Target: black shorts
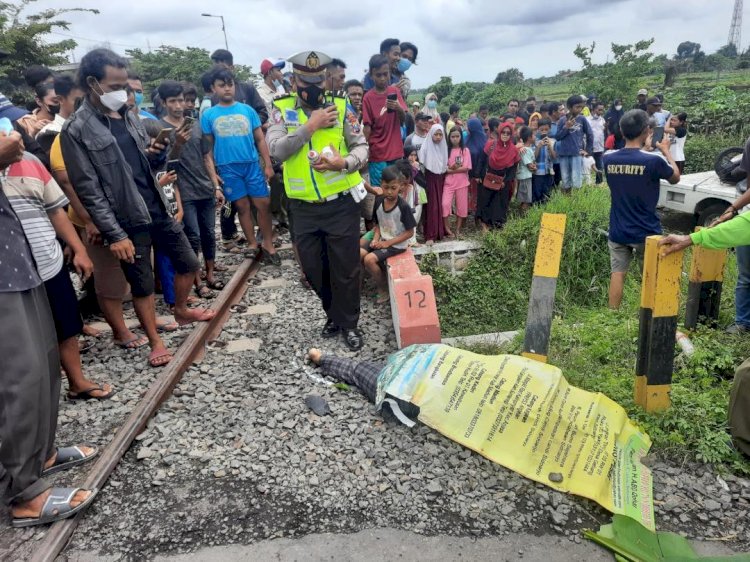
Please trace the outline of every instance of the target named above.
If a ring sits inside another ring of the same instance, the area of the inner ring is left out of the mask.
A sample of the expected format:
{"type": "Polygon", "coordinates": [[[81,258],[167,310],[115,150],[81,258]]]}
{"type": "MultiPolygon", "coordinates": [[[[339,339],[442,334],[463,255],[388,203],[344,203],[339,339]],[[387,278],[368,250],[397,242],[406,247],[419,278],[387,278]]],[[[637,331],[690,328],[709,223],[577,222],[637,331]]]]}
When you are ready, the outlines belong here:
{"type": "Polygon", "coordinates": [[[370,241],[366,241],[368,242],[362,247],[369,253],[375,254],[379,263],[382,265],[384,265],[387,259],[393,256],[403,253],[405,249],[391,247],[387,248],[379,249],[370,249],[370,241]]]}
{"type": "Polygon", "coordinates": [[[59,273],[44,283],[57,335],[58,342],[62,342],[72,337],[78,336],[83,331],[83,323],[79,308],[76,294],[67,269],[63,267],[59,273]]]}
{"type": "Polygon", "coordinates": [[[154,294],[154,277],[151,256],[152,247],[169,258],[176,273],[181,274],[193,273],[199,270],[200,264],[181,225],[170,219],[169,221],[153,223],[147,227],[126,232],[134,245],[136,257],[134,263],[121,262],[125,276],[131,287],[131,292],[134,297],[145,297],[154,294]]]}

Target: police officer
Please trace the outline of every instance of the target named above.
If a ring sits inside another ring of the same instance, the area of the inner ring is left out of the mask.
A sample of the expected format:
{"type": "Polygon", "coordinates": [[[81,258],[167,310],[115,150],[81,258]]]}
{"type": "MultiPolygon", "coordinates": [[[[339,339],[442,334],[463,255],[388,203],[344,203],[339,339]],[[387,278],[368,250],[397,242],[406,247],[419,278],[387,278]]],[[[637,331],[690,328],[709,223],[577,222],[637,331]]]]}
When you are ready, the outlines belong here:
{"type": "Polygon", "coordinates": [[[348,348],[356,352],[363,346],[363,333],[357,328],[360,312],[359,199],[362,181],[358,171],[368,160],[369,149],[356,117],[347,107],[347,99],[324,92],[326,67],[332,59],[321,52],[305,51],[287,59],[293,66],[296,93],[275,100],[266,139],[273,159],[282,161],[285,191],[288,198],[297,248],[304,273],[321,300],[327,319],[321,335],[326,338],[335,337],[340,331],[348,348]]]}

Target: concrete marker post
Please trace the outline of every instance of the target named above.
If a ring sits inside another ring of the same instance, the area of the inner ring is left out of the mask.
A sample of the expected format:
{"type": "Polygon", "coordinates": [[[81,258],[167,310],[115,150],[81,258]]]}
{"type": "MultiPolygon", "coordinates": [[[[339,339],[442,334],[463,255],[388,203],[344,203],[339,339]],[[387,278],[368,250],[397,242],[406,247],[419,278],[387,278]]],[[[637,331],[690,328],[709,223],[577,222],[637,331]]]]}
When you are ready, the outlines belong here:
{"type": "Polygon", "coordinates": [[[522,356],[546,363],[548,355],[551,327],[554,311],[554,300],[559,272],[563,241],[566,225],[566,215],[543,213],[540,232],[536,253],[533,278],[532,283],[522,356]]]}

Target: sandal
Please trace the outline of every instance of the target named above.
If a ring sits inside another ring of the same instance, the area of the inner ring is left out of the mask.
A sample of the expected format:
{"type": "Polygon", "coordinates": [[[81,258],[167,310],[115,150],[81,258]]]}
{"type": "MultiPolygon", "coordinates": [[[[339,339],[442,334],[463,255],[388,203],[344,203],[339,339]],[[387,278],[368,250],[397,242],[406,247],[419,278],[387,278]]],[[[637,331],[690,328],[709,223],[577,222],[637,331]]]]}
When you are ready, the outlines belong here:
{"type": "Polygon", "coordinates": [[[155,368],[164,366],[168,364],[173,358],[172,354],[168,350],[164,349],[163,350],[153,351],[150,354],[148,360],[151,367],[155,368]]]}
{"type": "Polygon", "coordinates": [[[116,345],[121,348],[130,350],[134,350],[148,344],[148,339],[145,335],[140,337],[134,335],[132,339],[124,342],[123,341],[113,340],[116,345]]]}
{"type": "Polygon", "coordinates": [[[78,446],[72,446],[70,447],[60,447],[56,448],[57,453],[55,461],[53,465],[43,470],[41,476],[43,477],[81,465],[93,460],[99,453],[99,448],[93,447],[94,451],[87,456],[81,450],[78,446]]]}
{"type": "Polygon", "coordinates": [[[215,279],[210,282],[206,283],[207,287],[211,289],[220,291],[221,290],[225,287],[225,285],[222,281],[216,280],[215,279]]]}
{"type": "Polygon", "coordinates": [[[12,518],[12,526],[15,528],[21,528],[51,523],[69,518],[88,507],[93,501],[98,493],[97,489],[86,490],[81,488],[52,488],[48,497],[43,506],[39,516],[35,517],[12,518]],[[71,502],[75,496],[79,491],[89,491],[90,494],[88,498],[75,507],[71,507],[71,502]]]}
{"type": "Polygon", "coordinates": [[[281,266],[281,258],[277,252],[270,254],[267,250],[263,249],[261,251],[261,260],[268,263],[273,266],[281,266]]]}
{"type": "Polygon", "coordinates": [[[179,329],[179,325],[175,322],[171,321],[160,321],[157,319],[156,327],[158,332],[162,333],[175,331],[179,329]]]}
{"type": "Polygon", "coordinates": [[[207,284],[202,284],[194,289],[197,296],[203,299],[215,298],[215,293],[211,290],[207,284]]]}
{"type": "Polygon", "coordinates": [[[243,251],[244,257],[251,260],[256,260],[261,253],[262,249],[260,245],[252,248],[249,248],[243,251]]]}
{"type": "Polygon", "coordinates": [[[82,338],[84,339],[79,340],[79,353],[82,354],[87,352],[95,346],[95,342],[87,338],[82,338]]]}
{"type": "Polygon", "coordinates": [[[101,384],[76,393],[68,391],[67,397],[69,401],[80,400],[105,400],[111,398],[116,392],[113,388],[106,394],[99,396],[94,396],[91,392],[100,391],[104,392],[104,386],[101,384]]]}

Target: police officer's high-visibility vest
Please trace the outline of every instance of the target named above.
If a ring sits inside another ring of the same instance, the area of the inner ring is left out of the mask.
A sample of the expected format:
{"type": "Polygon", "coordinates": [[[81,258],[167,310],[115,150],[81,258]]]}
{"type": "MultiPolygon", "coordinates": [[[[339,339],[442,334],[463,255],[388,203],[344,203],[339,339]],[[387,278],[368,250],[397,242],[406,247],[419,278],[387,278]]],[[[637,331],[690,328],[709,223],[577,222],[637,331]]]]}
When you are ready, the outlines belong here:
{"type": "MultiPolygon", "coordinates": [[[[311,150],[320,154],[324,148],[331,145],[344,157],[348,154],[343,128],[346,117],[346,100],[341,98],[333,98],[338,112],[338,121],[333,127],[316,130],[309,142],[283,164],[283,175],[286,194],[289,198],[310,201],[317,201],[348,190],[362,182],[362,178],[358,172],[333,171],[319,172],[312,168],[308,155],[311,150]]],[[[307,122],[308,118],[302,109],[295,108],[297,95],[290,95],[273,101],[274,106],[280,110],[288,132],[292,133],[307,122]]]]}

